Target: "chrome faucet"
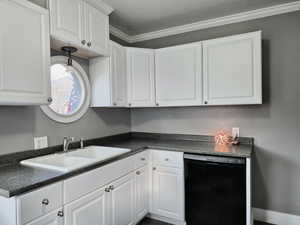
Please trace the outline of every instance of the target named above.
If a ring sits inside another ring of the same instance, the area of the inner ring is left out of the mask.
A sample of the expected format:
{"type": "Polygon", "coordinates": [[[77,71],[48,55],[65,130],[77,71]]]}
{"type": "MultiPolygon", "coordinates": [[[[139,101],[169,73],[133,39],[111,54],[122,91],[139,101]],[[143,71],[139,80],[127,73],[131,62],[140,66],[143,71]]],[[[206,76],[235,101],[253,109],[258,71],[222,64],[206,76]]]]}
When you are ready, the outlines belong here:
{"type": "Polygon", "coordinates": [[[69,145],[76,139],[73,137],[64,137],[63,142],[63,151],[66,152],[69,150],[69,145]]]}

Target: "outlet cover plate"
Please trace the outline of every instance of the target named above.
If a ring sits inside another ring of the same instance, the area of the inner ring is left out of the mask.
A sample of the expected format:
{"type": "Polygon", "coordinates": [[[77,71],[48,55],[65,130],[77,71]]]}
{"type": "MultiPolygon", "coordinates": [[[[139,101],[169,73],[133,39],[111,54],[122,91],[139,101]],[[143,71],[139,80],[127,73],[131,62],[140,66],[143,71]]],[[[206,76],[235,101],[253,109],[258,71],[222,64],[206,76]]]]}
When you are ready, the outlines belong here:
{"type": "Polygon", "coordinates": [[[34,149],[38,149],[47,148],[48,146],[48,137],[46,136],[42,136],[44,137],[34,137],[34,149]]]}

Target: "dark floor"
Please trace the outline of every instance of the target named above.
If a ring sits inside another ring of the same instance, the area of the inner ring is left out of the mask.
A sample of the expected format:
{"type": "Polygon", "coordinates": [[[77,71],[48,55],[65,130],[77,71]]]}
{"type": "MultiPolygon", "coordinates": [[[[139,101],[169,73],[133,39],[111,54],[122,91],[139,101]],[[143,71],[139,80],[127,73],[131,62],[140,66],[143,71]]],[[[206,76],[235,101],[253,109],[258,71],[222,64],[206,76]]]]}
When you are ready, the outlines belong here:
{"type": "MultiPolygon", "coordinates": [[[[170,224],[154,220],[147,218],[146,218],[137,225],[172,225],[170,224]]],[[[254,225],[272,225],[270,224],[269,224],[261,222],[255,222],[254,225]]]]}

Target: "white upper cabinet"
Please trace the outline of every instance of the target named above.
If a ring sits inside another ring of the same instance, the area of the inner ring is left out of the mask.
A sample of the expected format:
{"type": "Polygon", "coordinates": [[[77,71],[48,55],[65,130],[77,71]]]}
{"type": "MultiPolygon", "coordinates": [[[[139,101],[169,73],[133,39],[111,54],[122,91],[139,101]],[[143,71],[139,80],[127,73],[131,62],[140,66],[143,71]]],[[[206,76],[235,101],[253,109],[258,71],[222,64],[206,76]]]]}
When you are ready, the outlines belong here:
{"type": "Polygon", "coordinates": [[[83,41],[85,36],[84,25],[84,16],[83,18],[84,10],[84,2],[81,0],[49,0],[50,13],[51,19],[51,35],[55,38],[68,43],[68,44],[72,44],[77,45],[83,41]]]}
{"type": "Polygon", "coordinates": [[[156,84],[156,103],[160,106],[181,106],[202,105],[202,47],[201,43],[190,44],[160,49],[155,51],[155,70],[156,84]]]}
{"type": "Polygon", "coordinates": [[[114,42],[111,42],[111,64],[112,86],[112,92],[113,106],[117,106],[118,107],[127,105],[127,91],[126,60],[126,49],[122,46],[114,42]]]}
{"type": "Polygon", "coordinates": [[[127,95],[126,64],[126,51],[124,47],[114,42],[110,42],[110,57],[98,57],[90,60],[90,77],[92,89],[92,107],[125,107],[127,102],[127,95]]]}
{"type": "Polygon", "coordinates": [[[94,53],[102,53],[106,54],[108,53],[109,45],[109,20],[108,16],[104,14],[97,9],[90,5],[91,4],[86,3],[85,5],[86,25],[86,38],[87,44],[86,42],[87,47],[94,51],[96,52],[94,53]]]}
{"type": "Polygon", "coordinates": [[[110,7],[101,1],[98,2],[90,0],[48,0],[48,3],[50,11],[52,46],[52,48],[59,50],[63,45],[71,45],[78,48],[78,52],[77,55],[85,57],[92,57],[109,54],[109,20],[108,15],[113,11],[110,7]]]}
{"type": "Polygon", "coordinates": [[[128,90],[128,107],[148,107],[155,106],[155,93],[154,70],[154,50],[150,49],[132,48],[127,48],[127,68],[128,90]]]}
{"type": "Polygon", "coordinates": [[[258,104],[262,104],[262,95],[261,54],[261,32],[255,32],[205,41],[203,43],[203,47],[204,89],[204,104],[213,105],[258,104]]]}
{"type": "Polygon", "coordinates": [[[27,1],[7,0],[2,0],[0,3],[0,88],[0,105],[34,105],[47,104],[50,100],[50,52],[49,29],[49,16],[47,10],[33,4],[27,1]]]}

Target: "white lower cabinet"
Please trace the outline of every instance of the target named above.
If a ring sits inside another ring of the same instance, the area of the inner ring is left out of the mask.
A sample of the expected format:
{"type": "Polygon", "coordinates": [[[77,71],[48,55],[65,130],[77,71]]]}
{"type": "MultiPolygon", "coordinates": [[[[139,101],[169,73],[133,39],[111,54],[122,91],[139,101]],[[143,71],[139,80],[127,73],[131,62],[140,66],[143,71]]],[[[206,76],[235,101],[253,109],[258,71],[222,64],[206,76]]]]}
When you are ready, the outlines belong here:
{"type": "Polygon", "coordinates": [[[171,218],[178,220],[184,220],[184,199],[183,195],[184,189],[184,181],[183,172],[181,168],[174,168],[168,167],[154,166],[152,174],[152,209],[153,213],[164,217],[171,218]]]}
{"type": "Polygon", "coordinates": [[[136,170],[135,181],[135,188],[136,186],[135,193],[135,210],[136,222],[138,222],[146,216],[149,210],[149,196],[150,198],[149,191],[149,169],[148,165],[136,170]]]}
{"type": "Polygon", "coordinates": [[[112,191],[111,192],[111,214],[112,216],[111,225],[130,225],[134,224],[134,202],[135,192],[134,173],[130,173],[130,174],[122,178],[121,178],[110,185],[112,191]]]}
{"type": "Polygon", "coordinates": [[[26,224],[27,225],[64,225],[63,213],[62,215],[61,213],[63,212],[62,209],[58,209],[44,216],[26,224]]]}
{"type": "Polygon", "coordinates": [[[105,191],[105,188],[102,188],[77,200],[73,201],[72,203],[68,204],[64,207],[65,219],[65,225],[108,225],[108,216],[109,211],[108,204],[108,197],[105,191]]]}
{"type": "Polygon", "coordinates": [[[165,221],[177,224],[184,224],[183,153],[177,153],[167,151],[149,150],[134,155],[99,168],[68,179],[63,182],[59,182],[25,194],[20,196],[10,198],[0,197],[0,224],[11,225],[135,225],[149,213],[153,214],[164,219],[171,219],[165,221]]]}

